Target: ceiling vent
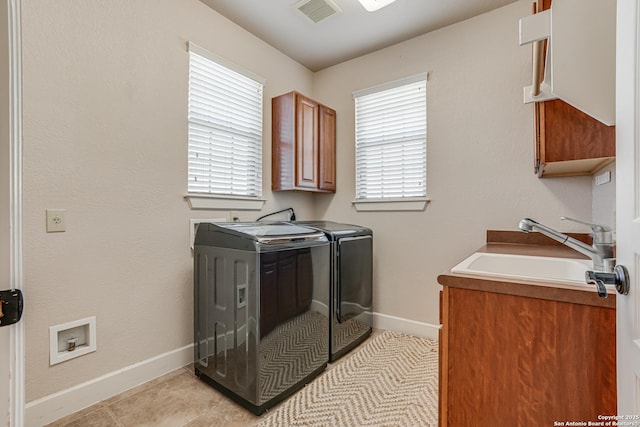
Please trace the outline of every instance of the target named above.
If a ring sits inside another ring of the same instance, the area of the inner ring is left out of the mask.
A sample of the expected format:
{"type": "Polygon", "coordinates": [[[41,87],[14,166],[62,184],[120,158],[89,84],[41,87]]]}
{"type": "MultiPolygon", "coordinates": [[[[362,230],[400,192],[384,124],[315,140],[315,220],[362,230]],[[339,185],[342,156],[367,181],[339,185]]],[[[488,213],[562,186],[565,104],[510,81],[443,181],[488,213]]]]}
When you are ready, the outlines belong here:
{"type": "Polygon", "coordinates": [[[340,8],[331,0],[302,0],[295,4],[295,8],[308,18],[315,23],[317,23],[335,14],[342,12],[340,8]]]}

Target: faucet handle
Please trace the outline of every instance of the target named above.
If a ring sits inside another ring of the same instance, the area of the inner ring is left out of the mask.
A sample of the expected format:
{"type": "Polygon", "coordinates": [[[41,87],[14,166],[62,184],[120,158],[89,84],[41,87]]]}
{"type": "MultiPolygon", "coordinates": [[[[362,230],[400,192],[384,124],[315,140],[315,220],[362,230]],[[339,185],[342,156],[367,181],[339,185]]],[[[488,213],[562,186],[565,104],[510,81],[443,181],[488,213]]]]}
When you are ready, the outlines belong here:
{"type": "Polygon", "coordinates": [[[562,216],[560,220],[566,220],[574,222],[588,226],[592,229],[593,235],[593,244],[613,244],[612,232],[611,234],[612,229],[611,227],[603,225],[590,222],[567,217],[562,216]]]}
{"type": "Polygon", "coordinates": [[[606,285],[615,285],[617,292],[623,295],[628,295],[630,287],[630,283],[628,270],[622,265],[616,265],[613,272],[587,271],[585,273],[585,280],[587,284],[593,284],[596,286],[599,296],[603,298],[607,297],[606,285]]]}

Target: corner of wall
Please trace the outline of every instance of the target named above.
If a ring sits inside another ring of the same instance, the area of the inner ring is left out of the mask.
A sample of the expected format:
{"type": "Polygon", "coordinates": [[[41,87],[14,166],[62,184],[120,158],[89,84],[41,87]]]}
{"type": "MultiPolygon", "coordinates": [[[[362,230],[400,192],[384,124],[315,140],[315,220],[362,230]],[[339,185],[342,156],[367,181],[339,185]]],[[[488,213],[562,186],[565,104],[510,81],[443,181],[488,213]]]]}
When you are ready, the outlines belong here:
{"type": "Polygon", "coordinates": [[[614,161],[593,174],[592,185],[592,221],[596,223],[606,225],[612,227],[615,231],[616,221],[616,162],[614,161]]]}

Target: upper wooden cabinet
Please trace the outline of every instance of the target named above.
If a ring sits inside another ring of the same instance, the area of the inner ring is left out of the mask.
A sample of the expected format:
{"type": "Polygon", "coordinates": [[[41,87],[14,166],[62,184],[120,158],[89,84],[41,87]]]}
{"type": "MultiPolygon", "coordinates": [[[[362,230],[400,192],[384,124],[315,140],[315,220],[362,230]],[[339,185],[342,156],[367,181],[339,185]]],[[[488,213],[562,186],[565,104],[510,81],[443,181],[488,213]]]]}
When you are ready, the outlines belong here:
{"type": "MultiPolygon", "coordinates": [[[[592,174],[615,159],[615,126],[608,126],[561,100],[553,100],[535,103],[535,172],[541,177],[587,175],[592,174]]],[[[551,0],[538,0],[537,6],[539,11],[549,9],[552,4],[551,0]]]]}
{"type": "Polygon", "coordinates": [[[326,191],[335,192],[336,188],[336,112],[332,109],[323,105],[319,105],[319,148],[320,152],[319,161],[319,184],[320,190],[326,191]]]}
{"type": "Polygon", "coordinates": [[[553,100],[535,103],[535,135],[536,153],[535,172],[542,177],[585,175],[592,174],[615,158],[615,126],[607,126],[597,120],[578,110],[561,100],[553,100]]]}
{"type": "Polygon", "coordinates": [[[336,188],[335,156],[336,150],[336,114],[334,110],[294,91],[272,99],[272,191],[286,191],[290,190],[320,192],[335,192],[336,188]]]}

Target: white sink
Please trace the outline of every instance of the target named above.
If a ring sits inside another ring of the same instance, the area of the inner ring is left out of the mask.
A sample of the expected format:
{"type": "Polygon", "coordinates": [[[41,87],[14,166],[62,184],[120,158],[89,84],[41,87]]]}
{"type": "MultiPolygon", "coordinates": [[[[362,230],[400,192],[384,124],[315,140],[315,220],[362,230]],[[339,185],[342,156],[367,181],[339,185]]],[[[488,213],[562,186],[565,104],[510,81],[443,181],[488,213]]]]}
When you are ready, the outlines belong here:
{"type": "Polygon", "coordinates": [[[558,287],[581,288],[595,290],[595,286],[585,282],[585,272],[593,267],[592,261],[579,259],[532,256],[476,252],[450,270],[455,273],[495,277],[520,280],[533,281],[549,284],[562,285],[558,287]]]}

